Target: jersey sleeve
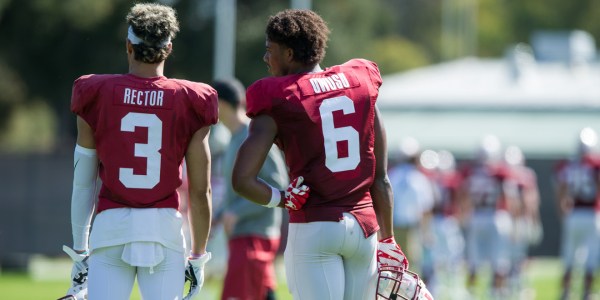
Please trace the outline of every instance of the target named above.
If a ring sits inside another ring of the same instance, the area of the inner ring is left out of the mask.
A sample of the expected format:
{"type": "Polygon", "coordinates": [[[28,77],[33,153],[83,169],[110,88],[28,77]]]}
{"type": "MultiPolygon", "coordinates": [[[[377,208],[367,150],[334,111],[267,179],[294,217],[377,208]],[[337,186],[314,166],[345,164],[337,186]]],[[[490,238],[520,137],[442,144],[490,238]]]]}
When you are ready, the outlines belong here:
{"type": "Polygon", "coordinates": [[[267,85],[265,80],[259,80],[250,86],[247,90],[246,94],[247,116],[253,118],[259,115],[264,114],[269,114],[272,109],[272,100],[266,92],[267,85]]]}
{"type": "Polygon", "coordinates": [[[70,108],[72,112],[81,117],[87,122],[90,123],[90,111],[92,110],[92,106],[95,93],[95,86],[92,81],[92,75],[84,75],[75,80],[73,85],[71,99],[71,104],[70,108]]]}
{"type": "Polygon", "coordinates": [[[193,108],[196,115],[200,117],[200,124],[199,128],[216,124],[218,120],[218,98],[217,93],[214,89],[207,85],[203,85],[199,88],[196,88],[193,95],[197,96],[190,100],[193,108]]]}
{"type": "Polygon", "coordinates": [[[355,59],[351,61],[357,65],[361,65],[366,67],[368,71],[369,76],[374,87],[378,89],[382,84],[382,80],[380,72],[377,64],[374,62],[364,59],[355,59]]]}

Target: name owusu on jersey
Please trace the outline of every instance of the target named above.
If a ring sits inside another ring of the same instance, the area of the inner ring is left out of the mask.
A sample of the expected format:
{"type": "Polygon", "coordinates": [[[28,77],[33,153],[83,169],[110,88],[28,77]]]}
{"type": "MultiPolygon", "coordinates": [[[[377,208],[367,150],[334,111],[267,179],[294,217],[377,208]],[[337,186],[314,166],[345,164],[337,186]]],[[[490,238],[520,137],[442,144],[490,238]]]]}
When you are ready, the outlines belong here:
{"type": "Polygon", "coordinates": [[[340,89],[349,88],[350,85],[346,77],[343,73],[336,73],[328,77],[314,78],[310,78],[309,80],[315,93],[321,93],[340,89]]]}
{"type": "Polygon", "coordinates": [[[147,90],[143,91],[130,88],[125,88],[124,92],[123,101],[124,104],[130,104],[142,106],[163,106],[164,91],[160,90],[147,90]]]}

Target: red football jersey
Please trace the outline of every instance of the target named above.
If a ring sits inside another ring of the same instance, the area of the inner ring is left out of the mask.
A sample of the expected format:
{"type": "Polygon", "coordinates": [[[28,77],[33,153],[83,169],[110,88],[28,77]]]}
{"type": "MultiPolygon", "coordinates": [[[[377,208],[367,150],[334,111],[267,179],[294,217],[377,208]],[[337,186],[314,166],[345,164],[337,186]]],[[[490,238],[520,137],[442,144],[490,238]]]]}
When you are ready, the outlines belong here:
{"type": "Polygon", "coordinates": [[[99,196],[98,212],[109,208],[126,207],[142,208],[151,207],[165,207],[178,208],[178,196],[176,189],[182,183],[180,172],[182,162],[192,135],[199,129],[216,123],[218,116],[217,94],[211,87],[205,84],[163,77],[143,78],[128,74],[123,75],[85,75],[74,81],[71,104],[71,110],[85,120],[93,130],[100,164],[99,175],[103,182],[99,196]]]}
{"type": "Polygon", "coordinates": [[[598,163],[598,158],[593,156],[586,156],[579,160],[576,159],[567,161],[560,161],[555,170],[557,183],[566,185],[569,193],[574,202],[574,207],[593,208],[600,210],[598,191],[597,186],[598,178],[600,175],[600,169],[598,163]]]}
{"type": "Polygon", "coordinates": [[[432,208],[434,214],[448,216],[456,216],[460,209],[458,195],[462,184],[463,179],[461,175],[458,171],[449,171],[447,172],[440,172],[435,176],[434,181],[435,185],[438,190],[437,196],[434,203],[433,210],[432,208]]]}
{"type": "Polygon", "coordinates": [[[507,187],[510,187],[510,195],[517,195],[517,185],[507,185],[506,183],[512,180],[510,170],[503,164],[480,165],[476,164],[468,167],[463,171],[464,181],[469,198],[473,207],[477,209],[494,209],[505,210],[507,207],[505,192],[509,192],[507,187]]]}
{"type": "Polygon", "coordinates": [[[377,231],[378,226],[369,190],[373,182],[375,169],[374,142],[374,107],[382,81],[376,63],[361,59],[353,59],[344,64],[328,68],[321,72],[297,74],[279,77],[262,78],[247,89],[247,115],[252,118],[258,115],[267,114],[275,120],[278,130],[275,142],[283,151],[290,173],[290,178],[304,177],[306,185],[311,188],[310,196],[305,206],[300,211],[290,211],[290,222],[297,223],[317,221],[336,221],[342,219],[342,212],[349,212],[355,215],[367,236],[377,231]]]}

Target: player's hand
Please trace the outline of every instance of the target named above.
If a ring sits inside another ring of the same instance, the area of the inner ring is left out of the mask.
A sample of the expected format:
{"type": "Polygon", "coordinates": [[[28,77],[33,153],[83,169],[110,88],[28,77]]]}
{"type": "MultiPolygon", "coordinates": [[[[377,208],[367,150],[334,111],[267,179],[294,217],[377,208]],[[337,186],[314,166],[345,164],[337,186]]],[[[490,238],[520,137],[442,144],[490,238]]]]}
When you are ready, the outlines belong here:
{"type": "Polygon", "coordinates": [[[307,186],[302,184],[303,180],[304,180],[302,176],[300,176],[292,180],[285,192],[285,196],[284,203],[285,207],[289,210],[300,210],[306,202],[310,192],[310,188],[307,186]]]}
{"type": "Polygon", "coordinates": [[[211,252],[206,252],[206,253],[197,258],[188,258],[185,274],[185,280],[190,282],[190,288],[188,294],[182,299],[185,300],[197,299],[204,282],[204,267],[207,262],[211,259],[211,252]]]}
{"type": "Polygon", "coordinates": [[[378,266],[379,268],[388,266],[395,267],[400,267],[407,270],[409,266],[408,260],[402,251],[400,247],[395,241],[393,236],[380,240],[378,244],[377,256],[378,266]]]}
{"type": "Polygon", "coordinates": [[[87,253],[87,251],[83,253],[79,253],[74,250],[68,246],[64,245],[63,250],[73,261],[73,265],[71,273],[71,286],[67,292],[67,295],[60,299],[69,299],[80,300],[87,299],[87,288],[88,266],[87,260],[89,256],[87,253]]]}

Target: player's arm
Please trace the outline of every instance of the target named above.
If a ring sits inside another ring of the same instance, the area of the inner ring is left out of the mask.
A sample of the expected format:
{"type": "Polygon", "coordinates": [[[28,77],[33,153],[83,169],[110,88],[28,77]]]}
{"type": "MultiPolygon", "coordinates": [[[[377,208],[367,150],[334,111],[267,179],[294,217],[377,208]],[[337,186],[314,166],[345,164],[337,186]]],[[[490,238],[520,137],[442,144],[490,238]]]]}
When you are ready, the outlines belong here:
{"type": "Polygon", "coordinates": [[[468,218],[471,212],[471,207],[468,195],[466,184],[467,180],[462,181],[456,188],[456,195],[458,210],[458,219],[460,224],[466,224],[468,218]]]}
{"type": "Polygon", "coordinates": [[[377,218],[380,228],[380,239],[384,239],[393,236],[393,194],[391,185],[387,173],[387,166],[388,162],[387,151],[387,144],[385,128],[379,116],[379,111],[376,105],[375,110],[374,126],[375,136],[374,152],[376,159],[375,176],[373,184],[370,190],[377,218]]]}
{"type": "Polygon", "coordinates": [[[194,134],[189,144],[185,157],[186,161],[189,190],[189,200],[188,213],[190,225],[190,229],[192,240],[191,253],[200,255],[205,253],[210,229],[212,213],[212,199],[210,181],[211,162],[210,157],[210,151],[208,141],[210,127],[203,127],[194,134]]]}
{"type": "Polygon", "coordinates": [[[525,202],[527,214],[529,216],[534,220],[539,220],[539,211],[540,199],[539,188],[537,184],[537,177],[534,171],[532,169],[530,172],[532,180],[531,185],[525,189],[525,202]]]}
{"type": "Polygon", "coordinates": [[[63,246],[63,250],[73,261],[73,266],[71,272],[71,284],[66,296],[59,299],[83,299],[87,298],[88,251],[88,244],[91,221],[94,213],[97,196],[96,187],[98,172],[98,160],[97,156],[93,130],[85,120],[78,116],[77,119],[77,143],[74,150],[74,161],[73,182],[71,202],[71,219],[73,242],[73,247],[63,246]]]}
{"type": "Polygon", "coordinates": [[[558,206],[560,216],[563,216],[568,212],[570,208],[570,204],[572,201],[569,192],[568,186],[566,182],[561,180],[558,184],[557,189],[556,187],[557,192],[558,206]]]}
{"type": "Polygon", "coordinates": [[[374,208],[380,228],[379,235],[379,240],[377,250],[377,259],[379,268],[390,266],[401,267],[405,269],[409,267],[408,261],[401,248],[396,242],[393,235],[393,194],[391,185],[387,173],[387,165],[388,161],[387,152],[387,144],[384,125],[379,116],[379,112],[377,107],[375,107],[374,128],[375,138],[374,151],[376,159],[375,176],[374,181],[370,189],[371,196],[373,200],[374,208]]]}
{"type": "Polygon", "coordinates": [[[273,118],[267,115],[259,115],[251,120],[247,137],[240,147],[233,167],[232,178],[232,185],[234,190],[243,197],[258,204],[272,207],[276,206],[283,207],[281,199],[283,198],[281,192],[277,189],[269,185],[258,177],[260,171],[270,150],[277,133],[277,126],[273,118]]]}
{"type": "Polygon", "coordinates": [[[71,217],[73,241],[73,249],[79,253],[87,251],[90,226],[96,203],[96,186],[98,171],[98,160],[97,156],[93,130],[85,120],[78,116],[77,119],[77,144],[74,151],[74,167],[73,186],[71,202],[71,217]]]}

